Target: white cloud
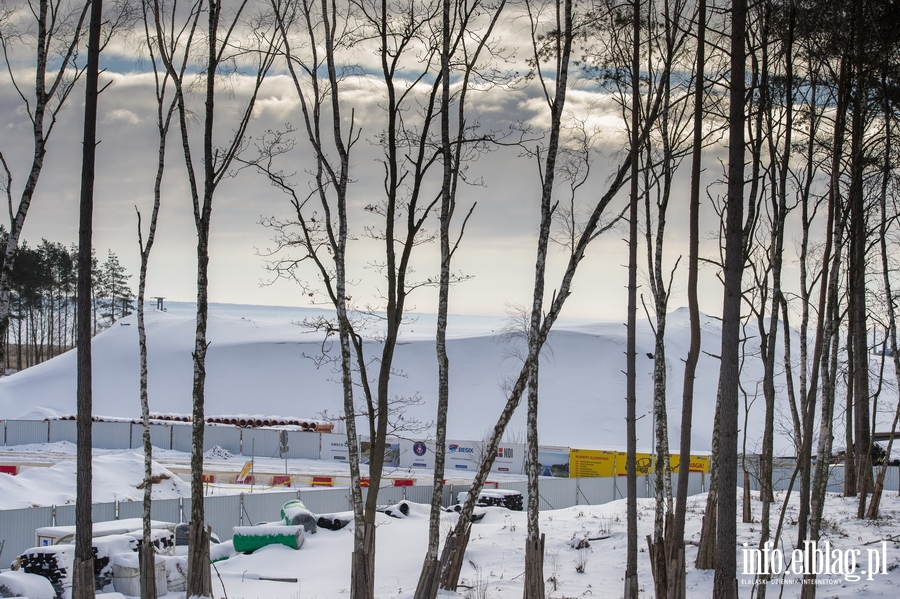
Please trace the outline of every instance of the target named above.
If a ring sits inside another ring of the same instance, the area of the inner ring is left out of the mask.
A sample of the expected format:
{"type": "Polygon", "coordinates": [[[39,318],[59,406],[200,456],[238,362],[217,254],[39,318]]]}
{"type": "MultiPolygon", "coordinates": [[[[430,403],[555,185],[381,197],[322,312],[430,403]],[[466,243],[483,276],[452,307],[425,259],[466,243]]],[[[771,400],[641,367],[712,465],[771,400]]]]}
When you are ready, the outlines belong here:
{"type": "Polygon", "coordinates": [[[103,123],[110,124],[121,123],[135,125],[140,123],[142,119],[136,114],[130,110],[123,108],[118,108],[106,113],[103,119],[103,123]]]}

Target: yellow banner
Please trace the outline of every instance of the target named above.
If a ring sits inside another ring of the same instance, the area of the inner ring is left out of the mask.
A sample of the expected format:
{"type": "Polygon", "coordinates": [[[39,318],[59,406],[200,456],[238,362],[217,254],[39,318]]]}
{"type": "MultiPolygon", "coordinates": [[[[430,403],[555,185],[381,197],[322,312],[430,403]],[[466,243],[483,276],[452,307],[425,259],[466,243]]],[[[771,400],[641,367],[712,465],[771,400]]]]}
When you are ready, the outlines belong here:
{"type": "MultiPolygon", "coordinates": [[[[636,465],[636,474],[640,476],[651,474],[653,471],[652,465],[653,461],[651,454],[647,453],[635,453],[636,465]]],[[[627,461],[627,452],[617,452],[616,461],[616,474],[619,476],[627,476],[627,471],[626,467],[627,461]]]]}
{"type": "Polygon", "coordinates": [[[612,451],[576,449],[570,449],[570,477],[603,477],[614,476],[616,471],[615,465],[616,459],[616,452],[612,451]]]}
{"type": "MultiPolygon", "coordinates": [[[[627,472],[626,468],[627,452],[621,452],[602,450],[570,449],[570,477],[592,477],[625,476],[627,472]]],[[[638,476],[648,475],[654,472],[652,455],[648,453],[636,453],[636,472],[638,476]]],[[[693,472],[709,473],[710,465],[710,456],[691,456],[689,470],[693,472]]],[[[670,465],[672,472],[677,473],[680,465],[680,455],[670,455],[670,465]]]]}

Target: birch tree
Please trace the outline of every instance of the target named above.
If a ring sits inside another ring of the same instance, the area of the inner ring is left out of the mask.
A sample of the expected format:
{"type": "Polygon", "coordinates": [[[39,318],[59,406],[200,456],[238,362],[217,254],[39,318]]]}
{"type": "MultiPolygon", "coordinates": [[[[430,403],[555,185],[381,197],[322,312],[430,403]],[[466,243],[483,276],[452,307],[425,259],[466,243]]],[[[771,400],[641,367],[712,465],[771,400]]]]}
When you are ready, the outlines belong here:
{"type": "MultiPolygon", "coordinates": [[[[58,118],[85,69],[85,65],[78,61],[79,51],[83,49],[86,21],[90,2],[38,0],[28,3],[30,10],[17,10],[15,6],[5,4],[0,10],[0,42],[7,74],[22,102],[30,126],[33,143],[31,150],[31,164],[24,184],[20,192],[16,194],[12,171],[2,150],[0,156],[4,171],[0,177],[8,202],[9,227],[3,250],[3,266],[0,270],[0,338],[6,339],[10,317],[10,294],[13,257],[19,245],[22,230],[41,175],[48,146],[58,118]],[[16,51],[20,48],[34,49],[34,84],[32,88],[17,78],[19,56],[16,51]],[[14,211],[14,194],[19,197],[14,211]]],[[[0,345],[0,375],[5,364],[6,343],[0,345]]]]}
{"type": "MultiPolygon", "coordinates": [[[[137,300],[137,316],[140,363],[140,394],[142,429],[142,444],[144,453],[143,508],[142,520],[143,542],[140,552],[140,586],[142,599],[156,599],[157,593],[155,578],[155,553],[151,538],[151,518],[153,474],[152,469],[152,459],[153,451],[150,432],[150,422],[147,339],[145,321],[145,289],[150,255],[155,239],[162,193],[162,184],[166,161],[166,142],[176,107],[175,99],[170,93],[170,75],[160,64],[156,47],[155,26],[152,7],[148,0],[143,0],[142,5],[144,37],[154,75],[156,108],[156,122],[158,138],[156,172],[153,191],[153,204],[145,240],[140,209],[136,205],[138,245],[140,257],[140,264],[137,300]]],[[[179,67],[179,77],[183,78],[188,63],[184,60],[179,67]]],[[[170,38],[166,52],[172,56],[176,51],[170,38]]]]}
{"type": "Polygon", "coordinates": [[[476,75],[475,68],[505,7],[505,0],[495,5],[474,2],[470,5],[442,0],[440,73],[441,87],[440,113],[441,117],[441,158],[443,166],[439,223],[440,262],[436,342],[436,350],[438,362],[438,400],[435,439],[434,489],[431,501],[427,552],[417,586],[415,599],[433,599],[438,591],[440,579],[439,545],[446,452],[446,428],[449,403],[449,376],[450,366],[446,348],[446,340],[449,294],[452,276],[451,262],[469,217],[474,209],[474,203],[463,220],[455,242],[451,236],[451,228],[461,177],[462,159],[467,148],[468,128],[466,114],[466,102],[471,80],[476,75]],[[462,76],[457,97],[456,132],[451,138],[451,61],[460,65],[462,76]],[[476,33],[467,33],[471,24],[477,23],[482,15],[489,17],[489,25],[476,33]],[[467,43],[470,36],[474,38],[474,49],[469,49],[467,43]],[[454,35],[453,24],[462,35],[454,35]]]}
{"type": "Polygon", "coordinates": [[[158,0],[153,0],[152,11],[158,57],[172,81],[197,237],[197,308],[195,342],[193,351],[191,485],[191,528],[189,545],[187,591],[189,596],[211,597],[211,582],[209,566],[209,536],[206,529],[203,499],[203,446],[208,314],[208,275],[210,227],[215,194],[245,142],[245,136],[261,86],[276,54],[274,30],[271,19],[250,15],[246,0],[238,4],[231,16],[223,12],[224,6],[219,0],[196,0],[182,17],[177,4],[166,5],[158,0]],[[214,129],[216,118],[217,78],[240,77],[230,67],[238,60],[252,64],[252,74],[247,77],[247,97],[231,123],[232,133],[225,138],[224,143],[218,141],[214,129]],[[194,109],[190,102],[193,85],[202,88],[203,107],[200,112],[202,120],[201,165],[198,169],[192,142],[196,135],[188,125],[194,109]],[[195,61],[201,72],[194,77],[180,66],[195,61]],[[207,16],[205,30],[198,28],[203,13],[207,16]],[[246,35],[250,40],[238,42],[237,35],[246,35]]]}
{"type": "MultiPolygon", "coordinates": [[[[561,278],[549,307],[541,306],[543,314],[539,320],[530,322],[528,333],[528,350],[518,375],[509,384],[506,402],[484,448],[485,459],[480,463],[456,524],[445,541],[441,557],[441,589],[456,590],[471,529],[471,517],[478,497],[488,476],[506,427],[529,386],[529,382],[542,348],[567,299],[571,293],[574,277],[590,243],[610,227],[617,218],[608,216],[609,205],[628,180],[638,149],[630,146],[627,154],[616,166],[611,179],[604,191],[595,201],[591,201],[591,209],[573,236],[571,246],[567,247],[567,262],[561,278]]],[[[557,2],[546,4],[530,4],[531,15],[536,16],[540,8],[547,10],[548,20],[530,19],[529,23],[548,23],[554,34],[541,38],[533,37],[537,55],[549,62],[553,69],[554,79],[540,80],[548,106],[553,107],[562,96],[560,88],[567,84],[569,65],[563,63],[566,36],[572,35],[575,40],[585,25],[579,19],[580,15],[570,2],[557,2]],[[539,40],[547,45],[542,53],[537,50],[539,40]]],[[[641,126],[637,141],[643,145],[660,111],[660,96],[653,94],[654,99],[641,126]]],[[[539,243],[537,251],[535,286],[535,298],[539,289],[544,289],[546,252],[539,243]]],[[[545,167],[550,156],[548,145],[546,151],[542,149],[538,156],[546,156],[542,162],[542,205],[552,188],[546,185],[550,171],[545,167]]],[[[539,529],[533,525],[527,541],[531,546],[531,555],[535,555],[540,547],[539,529]]],[[[602,13],[605,18],[615,16],[611,11],[602,13]]],[[[541,230],[545,226],[542,209],[541,230]]],[[[539,67],[541,61],[535,61],[535,67],[539,67]]],[[[546,212],[552,212],[552,203],[546,212]]]]}

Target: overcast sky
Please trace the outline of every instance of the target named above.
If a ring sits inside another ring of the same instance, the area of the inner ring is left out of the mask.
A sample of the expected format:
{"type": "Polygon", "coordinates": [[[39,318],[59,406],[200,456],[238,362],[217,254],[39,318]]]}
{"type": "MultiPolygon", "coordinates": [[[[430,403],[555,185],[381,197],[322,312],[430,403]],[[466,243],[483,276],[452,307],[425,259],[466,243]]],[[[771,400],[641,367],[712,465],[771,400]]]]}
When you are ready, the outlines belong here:
{"type": "MultiPolygon", "coordinates": [[[[502,315],[510,305],[530,305],[541,180],[534,161],[523,157],[518,147],[499,147],[470,166],[469,178],[483,183],[460,191],[460,213],[477,201],[453,268],[472,278],[456,286],[450,296],[452,313],[502,315]]],[[[119,43],[105,59],[107,89],[101,95],[94,229],[94,243],[101,257],[111,248],[133,275],[132,286],[137,287],[138,254],[135,205],[148,217],[151,207],[156,158],[155,103],[152,77],[135,57],[133,48],[119,43]]],[[[244,171],[220,184],[214,204],[211,235],[210,300],[215,302],[303,306],[309,303],[295,284],[283,280],[267,286],[266,259],[258,254],[271,246],[271,231],[259,224],[261,216],[289,217],[288,198],[254,172],[244,171]]],[[[52,136],[37,192],[22,235],[32,246],[44,238],[69,244],[77,239],[83,90],[77,89],[52,136]]],[[[151,259],[147,295],[186,301],[196,298],[195,230],[179,141],[173,126],[158,235],[151,259]]],[[[622,226],[594,243],[579,271],[564,317],[593,319],[625,318],[627,249],[622,226]]],[[[352,155],[351,215],[353,232],[360,236],[367,217],[359,208],[378,200],[383,189],[379,150],[372,141],[383,128],[383,90],[369,79],[347,79],[346,109],[353,108],[363,137],[352,155]]],[[[597,132],[591,179],[579,197],[585,207],[600,196],[624,148],[621,123],[614,105],[592,82],[581,80],[574,83],[567,119],[584,118],[597,132]]],[[[513,90],[497,90],[473,95],[470,114],[498,131],[518,122],[531,123],[538,131],[548,120],[548,110],[536,84],[513,90]]],[[[30,129],[21,101],[6,74],[0,75],[0,146],[13,172],[14,198],[18,198],[30,164],[30,129]]],[[[250,136],[300,120],[299,104],[279,65],[265,84],[250,129],[250,136]]],[[[362,239],[351,246],[349,259],[358,302],[376,302],[381,283],[377,272],[363,267],[383,248],[374,241],[362,239]]],[[[688,161],[682,167],[671,210],[666,259],[670,267],[687,248],[688,161]]],[[[229,118],[245,98],[246,82],[236,81],[233,94],[221,94],[218,99],[219,135],[230,132],[229,118]]],[[[720,313],[721,290],[710,267],[702,272],[701,309],[712,314],[720,313]]],[[[438,246],[434,244],[417,248],[416,275],[425,279],[438,271],[438,246]]],[[[415,292],[411,308],[423,312],[435,311],[437,290],[425,288],[415,292]]],[[[670,310],[685,305],[685,261],[678,270],[670,310]]],[[[547,294],[557,287],[565,254],[557,245],[547,294]]],[[[707,152],[707,178],[719,177],[721,145],[707,152]]],[[[705,204],[702,229],[711,238],[716,226],[712,208],[705,204]]],[[[521,32],[521,24],[506,22],[507,43],[521,32]]],[[[718,245],[712,238],[704,242],[704,254],[716,256],[718,245]]],[[[309,150],[298,150],[295,170],[302,171],[309,150]]],[[[609,214],[622,210],[627,195],[620,192],[609,214]]],[[[28,65],[18,65],[17,76],[28,85],[28,65]]],[[[645,248],[638,253],[645,265],[645,248]]]]}

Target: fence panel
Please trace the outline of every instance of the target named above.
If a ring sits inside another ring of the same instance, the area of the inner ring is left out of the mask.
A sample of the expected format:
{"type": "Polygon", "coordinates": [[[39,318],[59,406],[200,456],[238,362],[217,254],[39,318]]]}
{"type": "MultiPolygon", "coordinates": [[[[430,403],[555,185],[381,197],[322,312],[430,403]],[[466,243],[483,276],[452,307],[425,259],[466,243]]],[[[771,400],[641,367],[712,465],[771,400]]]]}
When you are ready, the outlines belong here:
{"type": "MultiPolygon", "coordinates": [[[[543,478],[539,480],[540,509],[562,509],[576,505],[577,501],[577,489],[578,483],[576,479],[556,478],[543,478]]],[[[523,491],[523,495],[527,495],[523,491]]]]}
{"type": "MultiPolygon", "coordinates": [[[[154,520],[179,523],[189,521],[189,512],[184,512],[182,506],[182,500],[178,499],[171,499],[167,500],[157,500],[152,503],[151,516],[154,520]]],[[[190,504],[189,500],[184,502],[189,509],[190,504]]]]}
{"type": "Polygon", "coordinates": [[[244,526],[264,522],[274,522],[279,520],[282,506],[288,501],[297,498],[297,493],[292,491],[285,492],[249,493],[243,493],[244,526]]]}
{"type": "MultiPolygon", "coordinates": [[[[191,453],[192,427],[191,423],[179,423],[172,425],[171,438],[171,449],[187,453],[191,453]]],[[[206,433],[203,438],[206,439],[206,433]]]]}
{"type": "Polygon", "coordinates": [[[578,479],[578,489],[579,495],[578,500],[578,504],[598,505],[610,502],[617,498],[615,492],[616,477],[594,477],[590,478],[582,478],[578,479]]]}
{"type": "Polygon", "coordinates": [[[94,422],[92,428],[92,443],[94,448],[117,449],[131,449],[131,422],[94,422]]]}
{"type": "MultiPolygon", "coordinates": [[[[151,445],[161,449],[172,449],[172,437],[171,426],[167,424],[155,423],[149,423],[151,445]]],[[[132,423],[131,438],[131,444],[133,449],[141,449],[143,446],[143,425],[140,423],[132,423]]]]}
{"type": "Polygon", "coordinates": [[[828,484],[826,490],[833,493],[843,493],[844,487],[843,483],[844,479],[844,467],[842,463],[841,465],[832,466],[829,471],[828,484]]]}
{"type": "MultiPolygon", "coordinates": [[[[180,509],[180,499],[169,499],[167,500],[153,500],[151,504],[151,518],[158,521],[178,523],[183,520],[180,509]]],[[[138,518],[143,518],[143,505],[142,501],[131,501],[119,503],[119,519],[138,518]]]]}
{"type": "MultiPolygon", "coordinates": [[[[143,501],[129,501],[127,502],[121,502],[119,506],[119,519],[142,518],[143,516],[143,501]]],[[[154,508],[156,507],[157,501],[153,501],[151,504],[151,518],[154,519],[154,508]]]]}
{"type": "Polygon", "coordinates": [[[0,442],[4,446],[6,446],[6,436],[7,424],[5,420],[0,420],[0,442]]]}
{"type": "Polygon", "coordinates": [[[321,434],[310,432],[288,431],[288,436],[289,450],[285,457],[292,458],[315,459],[320,459],[320,444],[321,434]]]}
{"type": "MultiPolygon", "coordinates": [[[[397,504],[405,498],[405,487],[383,487],[378,490],[378,497],[377,504],[380,506],[388,506],[397,504]]],[[[365,492],[364,497],[372,490],[370,489],[364,489],[365,492]]]]}
{"type": "Polygon", "coordinates": [[[49,420],[49,441],[52,443],[66,441],[74,444],[77,443],[77,422],[73,420],[49,420]]]}
{"type": "Polygon", "coordinates": [[[55,506],[55,517],[52,525],[57,526],[71,526],[75,525],[75,505],[70,503],[69,505],[55,506]]]}
{"type": "Polygon", "coordinates": [[[459,497],[460,493],[468,492],[471,487],[469,484],[449,484],[444,486],[444,496],[442,502],[445,506],[451,506],[457,504],[459,501],[459,497]]]}
{"type": "Polygon", "coordinates": [[[15,558],[36,545],[36,537],[35,530],[40,527],[51,526],[53,522],[53,507],[42,507],[0,511],[0,541],[2,541],[2,548],[0,548],[0,563],[7,567],[15,558]]]}
{"type": "Polygon", "coordinates": [[[38,421],[15,420],[7,422],[6,433],[6,446],[22,445],[48,442],[49,436],[49,425],[48,421],[38,421]]]}
{"type": "Polygon", "coordinates": [[[241,453],[245,456],[249,456],[253,455],[263,457],[280,457],[279,451],[280,443],[280,431],[273,429],[262,429],[244,428],[242,431],[241,453]]]}
{"type": "Polygon", "coordinates": [[[690,472],[688,482],[688,496],[697,495],[706,492],[706,474],[702,472],[690,472]]]}
{"type": "MultiPolygon", "coordinates": [[[[241,495],[221,495],[205,498],[204,503],[205,521],[218,536],[221,541],[233,539],[233,527],[239,525],[241,513],[241,495]]],[[[255,522],[249,522],[245,519],[244,524],[249,526],[255,522]]]]}
{"type": "Polygon", "coordinates": [[[900,487],[900,467],[887,467],[884,483],[884,491],[897,492],[900,487]]]}
{"type": "Polygon", "coordinates": [[[309,510],[318,515],[339,512],[346,512],[352,509],[350,490],[347,488],[304,488],[297,490],[297,496],[309,510]]]}
{"type": "Polygon", "coordinates": [[[646,476],[637,476],[637,498],[649,498],[653,496],[653,490],[652,481],[650,477],[645,475],[646,476]]]}
{"type": "Polygon", "coordinates": [[[239,427],[224,425],[209,425],[205,427],[204,436],[204,452],[218,446],[236,455],[241,454],[241,445],[242,431],[239,427]]]}
{"type": "Polygon", "coordinates": [[[434,489],[432,486],[422,485],[415,485],[417,486],[402,487],[404,498],[409,501],[416,503],[426,504],[430,504],[433,496],[434,489]]]}
{"type": "Polygon", "coordinates": [[[104,522],[117,520],[117,506],[115,502],[109,502],[107,503],[96,503],[92,505],[92,518],[93,522],[104,522]]]}
{"type": "MultiPolygon", "coordinates": [[[[297,496],[314,514],[346,512],[351,509],[350,490],[346,488],[304,488],[285,492],[248,494],[241,495],[218,495],[205,498],[206,521],[223,541],[233,538],[233,528],[243,521],[244,525],[277,520],[283,503],[297,496]]],[[[0,540],[6,541],[0,560],[11,559],[35,544],[34,530],[42,526],[75,524],[75,505],[0,511],[0,540]]],[[[546,478],[540,481],[541,509],[560,509],[579,504],[597,505],[621,498],[625,482],[619,477],[574,479],[546,478]]],[[[411,487],[384,487],[379,490],[379,505],[392,505],[404,499],[420,503],[429,503],[432,490],[430,484],[411,487]]],[[[117,515],[115,503],[94,504],[93,509],[94,522],[142,517],[142,501],[119,502],[117,515]]],[[[190,499],[153,500],[152,515],[154,520],[176,522],[188,520],[190,513],[190,499]]],[[[444,487],[444,506],[455,503],[457,495],[470,489],[469,485],[451,484],[444,487]]],[[[690,495],[701,492],[705,481],[702,473],[692,473],[689,488],[690,495]]],[[[517,490],[526,494],[527,482],[502,482],[498,488],[517,490]]],[[[646,497],[651,484],[645,476],[638,477],[638,497],[646,497]]],[[[836,484],[842,481],[842,470],[836,467],[832,472],[836,484]]],[[[898,471],[892,468],[889,472],[891,484],[897,485],[898,471]]],[[[369,490],[364,488],[364,498],[369,490]]]]}

